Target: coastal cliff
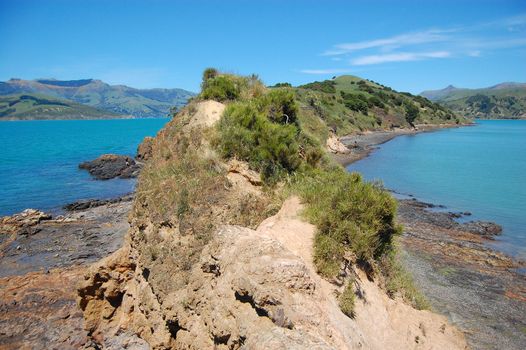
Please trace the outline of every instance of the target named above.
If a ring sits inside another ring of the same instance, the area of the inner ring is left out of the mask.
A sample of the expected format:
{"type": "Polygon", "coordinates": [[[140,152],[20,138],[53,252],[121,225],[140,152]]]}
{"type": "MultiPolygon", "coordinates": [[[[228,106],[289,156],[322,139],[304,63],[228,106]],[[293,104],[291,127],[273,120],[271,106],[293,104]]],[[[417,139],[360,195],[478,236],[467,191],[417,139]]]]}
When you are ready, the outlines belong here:
{"type": "MultiPolygon", "coordinates": [[[[425,304],[397,263],[396,239],[401,230],[394,222],[396,203],[381,187],[364,183],[357,174],[348,174],[330,159],[324,142],[305,128],[306,122],[316,121],[329,135],[329,129],[322,118],[302,113],[294,92],[290,88],[267,89],[254,77],[237,77],[206,70],[204,76],[201,95],[176,115],[149,145],[151,153],[141,173],[130,219],[131,226],[121,249],[91,267],[78,290],[79,304],[84,314],[86,328],[94,345],[106,348],[148,348],[229,349],[246,348],[301,349],[312,347],[323,349],[367,348],[372,349],[442,348],[465,349],[464,336],[443,317],[424,310],[425,304]]],[[[333,139],[328,146],[334,150],[343,147],[333,139]]]]}

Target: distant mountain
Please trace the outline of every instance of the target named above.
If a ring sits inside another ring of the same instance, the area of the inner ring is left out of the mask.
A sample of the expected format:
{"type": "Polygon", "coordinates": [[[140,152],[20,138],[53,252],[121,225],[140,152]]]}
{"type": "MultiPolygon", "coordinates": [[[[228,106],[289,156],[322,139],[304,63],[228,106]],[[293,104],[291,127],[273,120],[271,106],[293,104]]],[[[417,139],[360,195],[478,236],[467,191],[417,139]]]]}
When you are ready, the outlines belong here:
{"type": "Polygon", "coordinates": [[[11,79],[6,82],[0,82],[0,95],[27,93],[36,93],[72,101],[116,114],[129,115],[136,117],[164,117],[168,115],[171,107],[180,107],[186,104],[187,100],[196,94],[182,89],[137,89],[122,85],[110,85],[99,80],[89,79],[63,81],[52,79],[26,80],[19,79],[11,79]]]}
{"type": "Polygon", "coordinates": [[[122,118],[126,116],[98,109],[67,100],[34,93],[26,93],[22,94],[13,94],[0,96],[0,120],[23,120],[46,119],[99,119],[122,118]]]}
{"type": "Polygon", "coordinates": [[[423,91],[420,95],[447,107],[459,114],[472,118],[497,119],[503,119],[507,118],[518,119],[526,119],[526,83],[505,82],[488,88],[474,89],[457,88],[450,85],[444,89],[440,90],[423,91]]]}

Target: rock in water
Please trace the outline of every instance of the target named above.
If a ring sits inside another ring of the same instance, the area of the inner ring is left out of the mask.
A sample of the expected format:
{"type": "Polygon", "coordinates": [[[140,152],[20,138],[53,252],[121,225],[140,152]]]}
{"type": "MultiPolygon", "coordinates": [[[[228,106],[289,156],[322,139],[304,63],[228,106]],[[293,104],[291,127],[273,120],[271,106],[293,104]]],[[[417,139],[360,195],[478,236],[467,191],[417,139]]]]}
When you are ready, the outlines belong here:
{"type": "Polygon", "coordinates": [[[126,156],[111,154],[105,154],[94,160],[79,164],[79,168],[88,170],[91,175],[97,179],[102,180],[112,179],[116,177],[125,178],[133,178],[138,176],[141,167],[130,157],[126,156]]]}
{"type": "Polygon", "coordinates": [[[464,230],[489,238],[491,238],[496,235],[500,235],[502,232],[502,227],[496,223],[483,221],[471,221],[460,225],[464,230]]]}

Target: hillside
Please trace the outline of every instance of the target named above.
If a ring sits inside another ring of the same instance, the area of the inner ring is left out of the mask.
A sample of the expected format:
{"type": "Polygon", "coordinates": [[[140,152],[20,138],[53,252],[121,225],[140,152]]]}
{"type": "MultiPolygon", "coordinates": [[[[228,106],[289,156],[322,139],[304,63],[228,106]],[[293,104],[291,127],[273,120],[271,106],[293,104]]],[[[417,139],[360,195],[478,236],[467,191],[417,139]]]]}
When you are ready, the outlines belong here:
{"type": "MultiPolygon", "coordinates": [[[[255,76],[239,77],[207,69],[203,77],[202,92],[168,122],[151,142],[151,154],[140,175],[130,219],[131,228],[122,247],[113,254],[92,266],[79,287],[79,302],[92,345],[97,348],[123,348],[130,344],[147,349],[401,349],[416,348],[466,349],[463,335],[443,317],[422,309],[427,305],[399,264],[396,241],[402,230],[395,220],[396,202],[379,184],[364,182],[359,174],[351,174],[331,160],[325,149],[305,127],[311,110],[299,107],[296,90],[288,87],[268,89],[255,76]]],[[[323,119],[319,118],[319,130],[330,131],[323,119]]]]}
{"type": "Polygon", "coordinates": [[[15,120],[58,119],[94,119],[123,118],[128,117],[123,115],[98,109],[77,103],[71,101],[33,93],[26,93],[22,94],[13,94],[0,96],[0,120],[15,120]]]}
{"type": "MultiPolygon", "coordinates": [[[[354,76],[346,75],[330,80],[311,83],[294,88],[301,107],[306,116],[310,116],[313,122],[319,117],[332,130],[338,135],[343,135],[362,130],[387,129],[423,124],[460,123],[465,121],[461,118],[457,118],[450,110],[419,96],[398,92],[386,86],[354,76]]],[[[310,128],[317,128],[313,123],[310,128]]],[[[286,86],[288,84],[278,84],[286,86]]]]}
{"type": "Polygon", "coordinates": [[[72,101],[116,114],[129,115],[136,117],[164,117],[168,115],[172,106],[180,107],[186,104],[187,100],[195,94],[182,89],[137,89],[122,85],[110,85],[99,80],[89,79],[64,81],[51,79],[30,80],[12,79],[6,82],[0,82],[0,95],[27,93],[36,93],[72,101]]]}
{"type": "Polygon", "coordinates": [[[526,83],[503,83],[488,88],[474,89],[457,88],[450,85],[444,89],[424,91],[420,95],[449,108],[459,115],[465,116],[469,118],[498,119],[522,119],[526,118],[526,83]]]}

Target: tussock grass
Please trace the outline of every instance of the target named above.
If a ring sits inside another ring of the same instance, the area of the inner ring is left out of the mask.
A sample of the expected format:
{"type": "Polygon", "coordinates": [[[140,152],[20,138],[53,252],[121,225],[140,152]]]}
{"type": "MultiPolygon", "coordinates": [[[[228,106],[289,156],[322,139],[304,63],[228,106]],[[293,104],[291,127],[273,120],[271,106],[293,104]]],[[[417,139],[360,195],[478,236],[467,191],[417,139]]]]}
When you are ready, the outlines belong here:
{"type": "Polygon", "coordinates": [[[342,312],[349,317],[354,318],[355,316],[355,294],[353,286],[355,280],[350,280],[347,284],[345,288],[338,298],[339,306],[342,312]]]}
{"type": "Polygon", "coordinates": [[[335,166],[332,170],[318,170],[307,174],[298,178],[294,186],[307,205],[305,214],[318,229],[315,239],[314,252],[314,261],[318,269],[319,273],[327,277],[336,277],[340,270],[343,263],[350,256],[359,261],[371,264],[380,259],[392,246],[393,238],[401,232],[401,228],[395,224],[396,202],[386,191],[377,184],[364,182],[359,174],[355,173],[350,174],[343,169],[335,166]]]}
{"type": "Polygon", "coordinates": [[[393,248],[380,260],[380,269],[385,280],[385,287],[388,293],[391,297],[400,296],[418,310],[429,309],[430,307],[429,303],[420,291],[416,287],[412,275],[405,270],[400,260],[402,253],[396,243],[393,248]]]}

